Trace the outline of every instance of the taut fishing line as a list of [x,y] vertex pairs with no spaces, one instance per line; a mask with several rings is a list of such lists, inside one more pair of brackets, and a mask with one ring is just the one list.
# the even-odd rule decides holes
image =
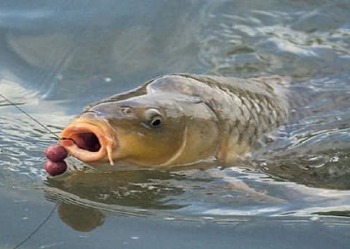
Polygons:
[[[54,212],[58,206],[58,203],[56,203],[44,220],[24,239],[14,247],[12,248],[14,249],[18,249],[33,237],[48,221],[52,216],[54,213]],[[59,140],[59,136],[52,131],[43,124],[36,119],[21,108],[15,103],[0,93],[0,96],[12,106],[14,107],[33,121],[41,127],[57,138],[57,140]]]
[[59,141],[59,137],[53,132],[49,129],[43,124],[22,109],[16,104],[2,94],[0,92],[0,96],[11,105],[15,107],[18,110],[29,118],[37,124],[43,128],[51,134],[54,135]]

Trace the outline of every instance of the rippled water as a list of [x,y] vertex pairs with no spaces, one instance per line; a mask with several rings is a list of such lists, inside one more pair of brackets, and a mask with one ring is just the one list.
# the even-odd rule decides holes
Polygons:
[[[110,95],[130,89],[159,74],[179,72],[202,73],[241,77],[252,77],[275,74],[291,77],[293,83],[290,87],[291,121],[269,136],[268,144],[235,167],[217,167],[204,170],[161,171],[149,170],[123,170],[111,173],[92,172],[81,170],[82,164],[72,159],[70,165],[79,169],[65,176],[48,179],[42,169],[44,148],[49,144],[55,143],[55,137],[0,97],[0,196],[3,200],[0,205],[2,224],[10,224],[0,228],[0,244],[11,249],[38,226],[50,212],[52,205],[57,205],[50,219],[26,244],[30,247],[87,248],[123,246],[127,248],[153,247],[184,248],[183,241],[189,241],[184,247],[229,248],[232,244],[252,248],[309,248],[316,245],[320,248],[346,248],[349,242],[350,184],[350,34],[349,1],[218,1],[128,1],[116,3],[106,0],[87,5],[80,1],[70,2],[61,1],[43,2],[38,5],[36,1],[0,3],[0,92],[56,133],[88,103]],[[159,241],[160,235],[166,236],[167,242]],[[109,231],[116,231],[117,237]]]

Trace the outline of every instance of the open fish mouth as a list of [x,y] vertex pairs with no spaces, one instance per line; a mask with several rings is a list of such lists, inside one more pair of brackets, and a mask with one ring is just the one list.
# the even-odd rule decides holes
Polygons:
[[65,147],[69,154],[84,162],[89,163],[108,161],[112,165],[114,164],[113,160],[112,153],[116,146],[116,142],[110,127],[104,123],[92,120],[81,119],[77,119],[64,129],[61,134],[60,143],[61,146]]
[[84,150],[91,152],[97,152],[101,149],[101,145],[98,138],[94,133],[90,132],[81,132],[83,133],[78,133],[72,134],[70,138],[63,137],[62,140],[70,140],[77,145],[79,149]]

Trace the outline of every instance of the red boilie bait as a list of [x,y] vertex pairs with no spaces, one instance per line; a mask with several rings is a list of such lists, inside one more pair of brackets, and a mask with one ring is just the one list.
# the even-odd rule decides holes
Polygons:
[[45,154],[48,160],[46,161],[44,165],[44,169],[46,170],[49,175],[54,176],[62,174],[67,170],[67,165],[65,161],[64,160],[68,155],[68,153],[66,149],[62,146],[58,145],[49,145],[45,151]]

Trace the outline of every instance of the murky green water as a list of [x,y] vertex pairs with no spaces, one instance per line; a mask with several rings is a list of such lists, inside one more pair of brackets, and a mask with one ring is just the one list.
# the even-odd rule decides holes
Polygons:
[[[46,146],[55,142],[55,137],[0,97],[0,244],[2,248],[13,248],[33,232],[32,236],[21,248],[280,248],[347,248],[350,242],[350,82],[350,4],[349,0],[333,1],[223,1],[115,1],[106,0],[97,2],[75,1],[0,1],[0,93],[6,96],[57,134],[64,125],[88,103],[134,87],[159,74],[184,72],[243,77],[277,74],[292,77],[290,98],[293,105],[290,122],[272,134],[266,147],[256,152],[238,167],[214,168],[204,170],[168,171],[126,170],[108,173],[80,171],[49,180],[42,168]],[[71,160],[70,165],[80,167],[80,162]]]

